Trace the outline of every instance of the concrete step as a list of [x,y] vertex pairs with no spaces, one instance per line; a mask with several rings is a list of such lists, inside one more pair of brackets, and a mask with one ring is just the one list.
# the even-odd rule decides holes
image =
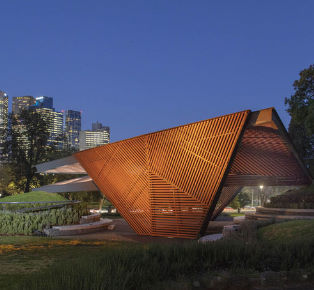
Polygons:
[[94,214],[89,215],[85,216],[82,216],[80,220],[80,224],[86,224],[98,221],[100,221],[101,215],[101,214],[96,213]]
[[245,216],[238,216],[233,218],[234,223],[239,224],[245,220]]
[[200,243],[204,243],[213,242],[219,240],[223,238],[223,235],[221,234],[210,234],[212,235],[207,235],[202,237],[197,241]]
[[110,219],[99,219],[101,220],[95,222],[84,224],[71,225],[59,226],[53,226],[52,228],[48,229],[44,229],[44,233],[48,236],[61,236],[78,235],[90,233],[95,232],[109,228],[107,227],[112,224],[112,220]]
[[249,220],[269,220],[273,219],[276,221],[292,220],[305,219],[314,219],[314,216],[310,216],[292,215],[276,215],[272,214],[256,213],[255,214],[251,213],[248,213],[244,216]]
[[300,216],[314,216],[314,209],[296,209],[278,208],[272,208],[260,207],[256,207],[256,213],[260,214],[266,214],[281,215]]

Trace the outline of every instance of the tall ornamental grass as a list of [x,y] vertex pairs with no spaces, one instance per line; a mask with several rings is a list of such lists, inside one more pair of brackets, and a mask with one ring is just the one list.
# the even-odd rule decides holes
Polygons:
[[207,272],[224,270],[261,271],[287,271],[295,269],[314,267],[314,241],[298,243],[280,243],[276,244],[264,242],[250,243],[234,240],[226,240],[204,245],[191,242],[180,244],[165,244],[138,246],[115,248],[104,248],[100,255],[90,256],[82,247],[82,255],[73,260],[55,264],[43,272],[29,276],[22,284],[20,289],[45,289],[49,290],[62,289],[90,290],[95,289],[99,290],[104,289],[120,290],[127,289],[151,289],[154,284],[160,281],[175,280],[182,276],[188,278]]

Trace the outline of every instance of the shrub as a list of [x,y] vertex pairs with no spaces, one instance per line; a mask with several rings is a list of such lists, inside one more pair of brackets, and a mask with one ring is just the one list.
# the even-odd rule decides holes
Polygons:
[[82,215],[87,214],[86,205],[82,203],[74,204],[74,205],[61,208],[30,213],[24,213],[5,211],[0,211],[0,234],[18,234],[31,235],[35,230],[42,231],[45,227],[49,227],[53,225],[62,225],[74,223],[77,223]]
[[265,207],[274,208],[281,208],[302,209],[314,209],[314,185],[296,190],[290,190],[283,194],[278,196],[272,197],[271,196],[270,202],[265,204]]

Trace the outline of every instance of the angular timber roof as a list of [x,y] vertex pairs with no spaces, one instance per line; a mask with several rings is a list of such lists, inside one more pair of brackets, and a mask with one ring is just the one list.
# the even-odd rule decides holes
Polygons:
[[[278,115],[273,108],[253,112],[248,110],[148,134],[78,152],[73,155],[83,169],[89,175],[100,190],[113,204],[134,230],[140,235],[193,238],[204,233],[210,220],[216,217],[240,190],[243,186],[270,185],[301,185],[311,183],[311,177],[298,156]],[[53,169],[47,163],[46,166],[49,170],[58,170],[57,166]]]

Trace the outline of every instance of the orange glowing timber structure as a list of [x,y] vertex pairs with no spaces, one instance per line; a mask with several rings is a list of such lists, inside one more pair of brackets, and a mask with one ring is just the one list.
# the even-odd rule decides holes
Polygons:
[[244,111],[144,135],[75,153],[74,156],[92,179],[103,194],[108,198],[137,234],[144,235],[189,238],[195,238],[204,233],[210,220],[215,218],[240,190],[243,186],[272,185],[302,185],[311,183],[311,177],[296,153],[285,129],[274,109],[270,108],[256,112]]

